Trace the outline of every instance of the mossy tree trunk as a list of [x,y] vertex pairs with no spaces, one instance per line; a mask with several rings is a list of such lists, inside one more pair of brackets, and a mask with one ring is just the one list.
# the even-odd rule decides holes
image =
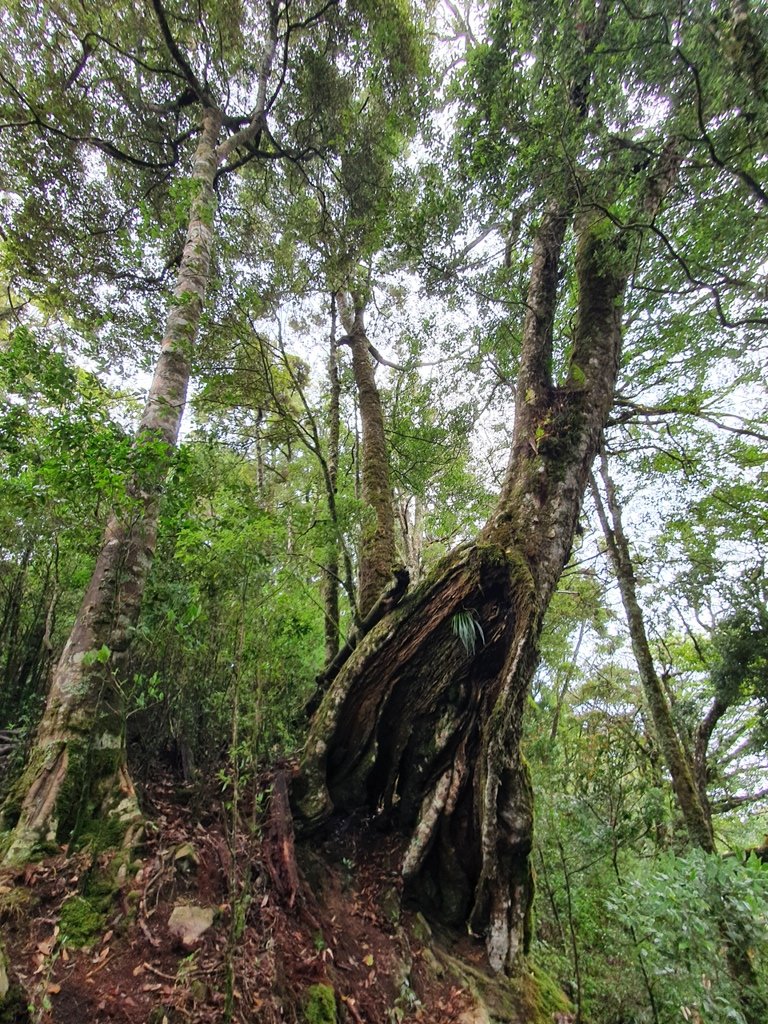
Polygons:
[[213,184],[219,160],[217,148],[223,118],[219,110],[206,109],[193,164],[193,178],[198,184],[191,203],[186,242],[152,384],[136,436],[135,447],[139,468],[129,485],[127,507],[110,518],[93,573],[71,632],[53,675],[45,711],[25,772],[2,809],[2,825],[15,828],[5,859],[9,862],[27,859],[41,842],[68,842],[90,826],[94,818],[108,817],[128,828],[139,819],[135,795],[125,764],[122,673],[156,543],[159,501],[185,406],[191,359],[209,279],[216,199]]
[[512,449],[498,505],[476,542],[448,555],[434,572],[368,635],[336,677],[313,721],[294,801],[308,828],[317,827],[332,814],[363,807],[383,814],[411,837],[402,867],[410,892],[436,916],[453,924],[465,923],[485,936],[490,962],[496,970],[511,970],[526,943],[532,888],[528,858],[532,836],[532,789],[519,747],[523,708],[536,665],[542,619],[570,551],[588,475],[613,398],[621,340],[621,306],[627,278],[628,256],[624,239],[603,218],[583,217],[577,226],[579,307],[574,341],[563,387],[553,385],[551,365],[561,252],[571,214],[553,203],[543,215],[534,246],[516,401]]
[[395,533],[394,499],[389,476],[389,462],[383,411],[364,323],[365,302],[354,296],[354,310],[350,309],[341,292],[337,297],[341,319],[347,333],[338,343],[350,346],[362,431],[361,458],[361,495],[363,503],[371,509],[371,519],[363,524],[359,562],[358,610],[361,618],[365,618],[392,577],[397,559]]

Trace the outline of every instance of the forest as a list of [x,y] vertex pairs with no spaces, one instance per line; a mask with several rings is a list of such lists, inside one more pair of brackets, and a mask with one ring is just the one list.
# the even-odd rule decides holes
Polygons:
[[763,1024],[768,1014],[768,2],[757,0],[5,0],[0,22],[0,1023],[282,1021],[304,1024]]

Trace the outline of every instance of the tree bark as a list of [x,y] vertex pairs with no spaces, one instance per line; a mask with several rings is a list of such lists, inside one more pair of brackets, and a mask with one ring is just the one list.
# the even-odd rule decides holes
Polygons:
[[191,174],[197,185],[191,204],[186,242],[155,372],[136,437],[135,450],[141,464],[128,487],[129,509],[111,515],[90,581],[70,635],[54,673],[45,711],[25,773],[3,808],[3,823],[15,829],[4,860],[11,863],[26,860],[41,842],[70,842],[92,827],[94,818],[111,817],[128,830],[140,819],[136,798],[125,764],[123,705],[121,677],[156,544],[159,501],[184,410],[192,355],[209,280],[216,198],[213,183],[218,164],[217,145],[223,120],[220,110],[206,109]]
[[628,263],[625,243],[604,221],[585,216],[579,223],[576,273],[580,298],[574,343],[564,387],[554,387],[551,374],[552,338],[562,246],[571,213],[554,203],[545,211],[535,240],[516,399],[512,449],[498,506],[475,543],[452,552],[404,602],[372,631],[339,673],[315,716],[293,800],[308,829],[319,827],[333,812],[365,807],[381,814],[410,837],[402,865],[408,891],[436,917],[484,935],[490,962],[495,970],[512,970],[528,939],[532,884],[528,859],[532,835],[532,790],[519,746],[523,708],[537,660],[542,618],[570,551],[587,477],[612,400],[619,362],[621,310]]
[[352,353],[353,372],[357,391],[362,430],[361,461],[361,497],[364,504],[371,508],[373,515],[371,521],[363,523],[359,569],[359,585],[358,600],[360,617],[365,618],[392,576],[397,560],[395,533],[394,499],[389,478],[388,450],[385,433],[383,412],[364,324],[364,304],[356,299],[353,315],[340,294],[337,299],[343,324],[348,334],[339,342],[349,346]]
[[323,588],[325,646],[325,666],[330,665],[339,648],[339,568],[339,537],[335,513],[335,499],[337,487],[340,435],[340,383],[338,359],[338,344],[336,334],[336,304],[333,296],[331,302],[331,325],[328,367],[329,389],[328,421],[327,482],[332,523],[333,535],[328,542],[326,564],[324,569]]
[[702,796],[696,783],[694,767],[676,731],[667,698],[655,667],[637,594],[636,580],[615,489],[609,474],[604,450],[601,455],[601,475],[605,486],[608,510],[607,514],[596,482],[592,479],[592,489],[598,514],[616,576],[628,624],[632,646],[641,682],[659,744],[671,777],[672,785],[691,842],[707,852],[714,852],[714,839],[708,806]]

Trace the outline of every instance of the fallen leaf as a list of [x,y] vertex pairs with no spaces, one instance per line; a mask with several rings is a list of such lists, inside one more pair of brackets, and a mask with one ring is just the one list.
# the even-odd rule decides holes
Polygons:
[[138,976],[144,972],[145,968],[143,964],[139,964],[133,969],[132,973],[134,977]]
[[372,954],[368,954],[363,958],[363,962],[367,967],[372,967],[374,963],[374,957]]

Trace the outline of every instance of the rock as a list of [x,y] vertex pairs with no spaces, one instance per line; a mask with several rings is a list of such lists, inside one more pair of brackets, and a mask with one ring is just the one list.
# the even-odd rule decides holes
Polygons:
[[3,1002],[10,988],[10,983],[8,975],[6,958],[1,945],[0,947],[0,1004]]
[[13,976],[8,958],[0,938],[0,1022],[12,1022],[12,1024],[30,1024],[31,1020],[29,1015],[27,995]]
[[195,869],[199,864],[199,856],[194,846],[191,843],[187,842],[180,845],[174,853],[174,862],[177,868],[183,872],[188,873]]
[[212,926],[214,918],[214,909],[209,907],[201,907],[190,905],[177,905],[173,910],[169,918],[168,927],[170,933],[177,938],[186,949],[190,949],[197,945],[205,932]]

